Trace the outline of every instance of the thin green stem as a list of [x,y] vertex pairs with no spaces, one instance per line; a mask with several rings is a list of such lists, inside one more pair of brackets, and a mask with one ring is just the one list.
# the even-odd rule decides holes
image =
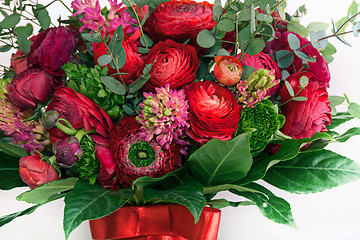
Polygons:
[[64,5],[67,10],[71,13],[73,13],[71,9],[61,0],[57,0],[60,1],[62,5]]
[[282,106],[286,104],[292,100],[300,94],[300,92],[304,89],[300,89],[296,94],[285,102],[279,105],[280,106]]
[[145,35],[143,31],[140,19],[138,14],[137,13],[137,12],[134,7],[130,2],[129,0],[125,0],[129,3],[130,6],[131,4],[132,11],[133,11],[139,26],[141,34],[142,37],[145,45],[145,48],[149,48],[148,47],[146,40]]

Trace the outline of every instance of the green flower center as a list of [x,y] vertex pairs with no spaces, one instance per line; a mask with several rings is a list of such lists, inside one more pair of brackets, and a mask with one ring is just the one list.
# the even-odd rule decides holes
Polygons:
[[155,152],[152,146],[147,143],[148,142],[142,141],[132,145],[129,151],[129,158],[132,163],[137,167],[144,167],[148,166],[155,161]]

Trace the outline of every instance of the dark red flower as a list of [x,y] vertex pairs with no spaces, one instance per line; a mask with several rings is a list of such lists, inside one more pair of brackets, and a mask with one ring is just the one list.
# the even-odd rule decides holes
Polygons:
[[310,80],[305,89],[300,91],[299,97],[306,97],[307,101],[296,101],[292,100],[287,102],[291,97],[288,92],[287,88],[283,87],[280,92],[280,101],[285,104],[281,108],[281,114],[285,116],[286,120],[284,125],[281,130],[285,134],[293,138],[297,139],[309,137],[312,137],[314,133],[327,131],[326,126],[331,123],[331,111],[330,102],[328,99],[328,94],[326,88],[322,86],[316,81],[311,81],[315,74],[308,72],[298,72],[300,73],[295,73],[288,77],[287,80],[291,85],[295,93],[299,91],[300,82],[299,81],[302,76],[306,76]]
[[[271,71],[273,71],[269,73],[275,75],[275,80],[281,80],[282,76],[282,74],[280,69],[275,61],[268,55],[262,52],[258,54],[254,55],[250,55],[246,53],[244,55],[240,61],[242,65],[252,66],[255,70],[255,71],[259,69],[266,69]],[[278,89],[279,85],[278,84],[268,90],[266,94],[267,96],[271,95],[276,92],[277,88]],[[239,58],[241,54],[240,54],[236,56]]]
[[[141,56],[138,52],[137,42],[134,40],[125,38],[122,43],[122,45],[125,51],[126,57],[125,65],[118,71],[121,73],[127,73],[120,76],[126,84],[130,84],[134,82],[137,78],[137,72],[139,68],[143,66],[144,62]],[[98,58],[106,54],[107,54],[107,50],[106,46],[102,43],[95,43],[93,49],[94,59],[97,65],[98,63]],[[117,70],[113,68],[108,64],[107,66],[110,74],[116,74]],[[117,79],[120,79],[118,75],[113,76]]]
[[71,136],[57,141],[53,146],[53,151],[55,155],[57,164],[64,167],[72,167],[75,163],[75,162],[81,158],[83,154],[83,150],[81,149],[79,140],[75,137]]
[[[166,40],[166,41],[157,43],[149,52],[146,59],[146,64],[153,64],[153,65],[150,71],[151,76],[144,86],[144,91],[154,91],[156,87],[160,87],[170,83],[170,89],[178,89],[192,82],[196,79],[196,73],[200,63],[196,49],[193,46],[184,44],[177,43],[171,40]],[[142,74],[142,69],[138,72]]]
[[213,21],[212,14],[212,5],[207,2],[198,3],[198,2],[186,0],[179,1],[171,1],[160,4],[150,15],[143,27],[150,38],[156,41],[163,41],[167,39],[171,39],[177,42],[182,43],[188,40],[190,40],[189,44],[196,45],[196,40],[198,33],[204,29],[212,30],[216,23]]
[[11,57],[11,69],[12,67],[17,75],[18,75],[24,71],[28,69],[27,62],[27,57],[24,57],[24,55],[20,50],[16,50],[18,51]]
[[241,108],[234,96],[227,88],[221,86],[217,83],[209,81],[205,81],[203,82],[195,82],[189,85],[184,88],[187,98],[189,106],[189,115],[190,127],[187,133],[190,137],[199,143],[204,144],[212,139],[226,140],[230,140],[236,131],[240,117]]
[[59,174],[53,166],[49,164],[45,161],[41,160],[41,154],[34,154],[28,156],[22,157],[19,162],[19,173],[22,180],[32,189],[37,187],[42,184],[57,180],[59,179]]
[[[74,91],[73,89],[64,86],[56,88],[54,92],[53,98],[48,107],[46,111],[55,110],[59,113],[60,118],[64,118],[70,122],[73,128],[78,129],[84,128],[86,132],[95,129],[98,134],[107,138],[111,129],[113,125],[111,120],[104,110],[92,101],[83,95]],[[52,128],[48,130],[53,141],[56,142],[56,140],[65,138],[67,135],[56,127]]]
[[309,68],[304,68],[301,58],[300,58],[294,54],[294,60],[292,64],[286,69],[291,74],[302,69],[313,73],[314,75],[312,78],[313,81],[317,81],[322,86],[329,87],[329,82],[331,77],[327,62],[321,55],[317,49],[312,46],[310,42],[306,39],[295,33],[289,32],[280,33],[278,32],[275,36],[279,38],[273,40],[267,44],[265,51],[272,53],[281,50],[287,50],[291,51],[287,38],[289,34],[295,34],[300,41],[300,46],[309,45],[306,47],[299,50],[308,56],[317,60],[314,62],[309,62],[308,64]]
[[181,159],[179,153],[179,148],[173,144],[169,150],[162,149],[154,140],[146,143],[145,139],[139,136],[141,125],[137,121],[134,116],[125,116],[120,121],[118,125],[115,125],[110,134],[110,148],[114,155],[116,162],[116,174],[119,182],[122,187],[127,187],[131,186],[132,181],[142,176],[159,177],[164,175],[169,172],[173,171],[179,167],[181,163]]
[[79,39],[79,34],[74,30],[67,27],[58,27],[54,28],[49,28],[37,35],[32,44],[31,45],[30,53],[29,53],[27,61],[30,68],[36,67],[40,67],[46,70],[50,75],[57,76],[61,76],[65,73],[63,72],[62,67],[65,63],[70,62],[73,52],[76,46]]
[[7,85],[8,94],[6,95],[8,99],[18,110],[23,111],[29,109],[35,108],[38,103],[43,103],[47,102],[50,98],[52,94],[54,89],[59,83],[44,70],[36,69],[28,69],[15,77],[12,82]]

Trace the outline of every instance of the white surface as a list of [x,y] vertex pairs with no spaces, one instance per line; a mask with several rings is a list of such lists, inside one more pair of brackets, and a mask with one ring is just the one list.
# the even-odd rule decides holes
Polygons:
[[[326,240],[360,240],[360,182],[355,182],[341,187],[316,194],[306,195],[299,195],[291,194],[270,187],[274,194],[284,198],[291,204],[294,218],[300,230],[295,230],[272,222],[261,215],[256,207],[223,208],[219,236],[218,240],[258,240],[262,239],[273,240]],[[0,239],[8,240],[18,240],[22,239],[33,240],[64,240],[62,228],[63,201],[59,200],[56,202],[48,204],[40,208],[30,215],[19,218],[0,229]],[[349,36],[348,40],[353,45],[352,49],[334,39],[330,40],[338,49],[334,62],[330,64],[332,76],[330,94],[335,95],[347,94],[351,100],[360,103],[359,87],[360,39]],[[291,14],[301,5],[305,4],[309,13],[301,20],[305,27],[309,22],[318,21],[330,23],[332,18],[336,21],[345,15],[352,0],[319,0],[315,1],[307,0],[289,0],[287,11]],[[9,191],[0,191],[0,216],[24,209],[29,206],[25,203],[16,201],[15,197],[26,189],[16,189]],[[360,163],[360,152],[359,137],[356,137],[344,144],[334,145],[331,149]],[[91,239],[87,221],[71,234],[69,240],[86,240]],[[52,12],[53,19],[57,19],[60,13],[61,5],[57,3]],[[10,56],[1,53],[0,64],[8,65]],[[355,120],[346,126],[359,126],[360,121]],[[233,197],[226,193],[221,196]],[[68,14],[65,9],[62,14]],[[40,1],[45,3],[49,1]]]

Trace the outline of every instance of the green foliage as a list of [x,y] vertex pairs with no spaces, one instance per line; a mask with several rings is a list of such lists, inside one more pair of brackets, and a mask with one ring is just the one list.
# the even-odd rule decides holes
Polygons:
[[147,201],[157,200],[159,199],[165,203],[172,203],[179,204],[183,205],[187,207],[194,217],[194,222],[197,223],[203,208],[205,206],[206,200],[202,193],[202,185],[195,181],[189,181],[173,188],[162,190],[148,188],[144,188],[143,191],[144,200]]
[[35,205],[33,206],[28,208],[22,211],[21,211],[11,214],[4,216],[3,215],[0,219],[0,227],[1,227],[6,224],[10,222],[18,217],[19,217],[31,214],[32,213],[41,205]]
[[115,211],[124,205],[129,199],[133,197],[134,193],[131,189],[128,188],[115,191],[105,188],[100,185],[90,185],[87,181],[79,180],[75,185],[74,189],[69,192],[65,197],[64,220],[63,225],[66,239],[68,239],[70,233],[84,221],[103,217],[108,215]]
[[274,134],[282,127],[285,121],[285,117],[277,112],[277,109],[273,108],[276,107],[269,100],[265,100],[258,103],[252,108],[246,108],[242,110],[239,123],[239,126],[237,130],[236,136],[250,129],[254,129],[255,131],[249,133],[250,135],[250,142],[251,152],[253,156],[258,155],[267,145],[272,139]]
[[13,156],[6,153],[2,151],[0,151],[0,189],[5,190],[9,190],[13,188],[18,187],[27,186],[21,179],[19,173],[19,157]]
[[264,187],[254,183],[252,183],[245,186],[261,192],[262,193],[246,192],[242,192],[234,190],[229,191],[235,194],[244,197],[250,200],[256,204],[262,214],[269,219],[275,222],[282,224],[287,225],[296,229],[297,227],[294,221],[289,203],[283,199],[276,196],[270,191]]
[[96,157],[95,152],[95,144],[92,140],[90,136],[86,135],[81,139],[80,144],[80,146],[83,151],[83,156],[79,160],[75,162],[75,168],[78,172],[79,178],[84,179],[88,179],[91,184],[94,184],[97,178],[98,174],[100,170],[100,164]]
[[7,29],[14,28],[20,21],[20,15],[16,13],[14,13],[10,15],[5,17],[2,21],[1,24],[1,28],[3,29]]
[[123,116],[123,112],[120,106],[126,102],[124,96],[113,93],[101,80],[102,77],[107,76],[107,68],[102,68],[96,64],[93,68],[89,68],[84,65],[76,65],[72,63],[66,63],[63,67],[68,78],[67,86],[73,88],[77,92],[81,93],[87,97],[91,99],[97,104],[113,119],[117,119]]
[[38,4],[34,6],[33,5],[32,10],[34,15],[38,21],[40,25],[43,29],[48,29],[51,23],[51,19],[48,12],[44,6],[40,4]]
[[273,166],[268,170],[264,180],[273,185],[281,189],[294,193],[311,193],[323,191],[352,181],[360,179],[360,166],[353,161],[347,158],[328,150],[319,151],[308,153],[302,153],[293,159],[292,160],[279,163]]
[[50,198],[54,196],[62,193],[72,189],[78,180],[77,178],[66,178],[68,179],[63,179],[54,181],[41,185],[36,188],[29,191],[23,193],[17,197],[18,202],[19,201],[24,201],[28,203],[38,204],[42,204],[48,202]]
[[206,186],[210,185],[225,184],[232,183],[239,180],[244,177],[249,170],[252,163],[252,157],[250,153],[249,138],[248,134],[246,133],[238,136],[232,140],[228,141],[221,141],[214,139],[210,141],[201,147],[191,155],[188,161],[189,163],[189,167],[194,179],[200,182]]

